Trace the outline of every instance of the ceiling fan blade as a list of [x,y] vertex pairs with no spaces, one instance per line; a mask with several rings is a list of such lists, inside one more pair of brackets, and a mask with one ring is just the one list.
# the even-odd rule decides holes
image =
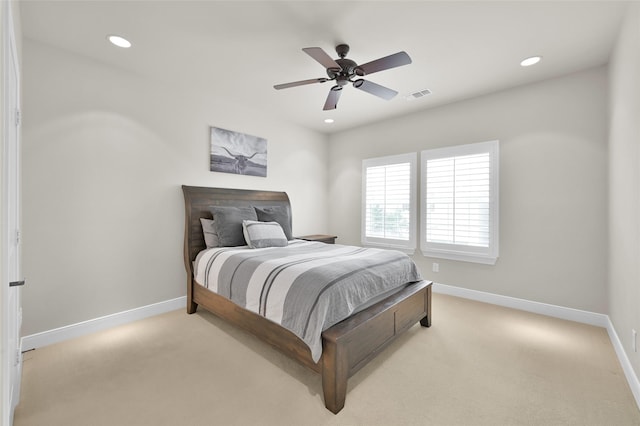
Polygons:
[[402,51],[397,53],[360,65],[355,69],[356,74],[363,76],[384,70],[406,65],[412,63],[412,60],[406,52]]
[[368,93],[375,95],[386,100],[390,100],[398,94],[398,92],[394,90],[388,88],[366,80],[362,79],[357,79],[353,84],[353,86]]
[[287,83],[274,85],[274,88],[278,90],[287,88],[316,83],[323,83],[329,80],[326,78],[317,78],[315,79],[311,79],[294,82]]
[[307,48],[303,48],[302,50],[322,65],[327,69],[331,68],[335,68],[339,70],[341,69],[340,65],[335,62],[322,48],[318,47],[309,47]]
[[328,96],[325,103],[323,110],[329,110],[336,109],[338,101],[342,92],[342,87],[340,86],[334,86],[329,92]]

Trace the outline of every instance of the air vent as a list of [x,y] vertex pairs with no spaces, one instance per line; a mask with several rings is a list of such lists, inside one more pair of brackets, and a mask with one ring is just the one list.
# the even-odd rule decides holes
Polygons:
[[425,89],[420,91],[419,91],[406,96],[407,101],[408,100],[412,100],[420,98],[425,96],[431,94],[431,91],[429,89]]

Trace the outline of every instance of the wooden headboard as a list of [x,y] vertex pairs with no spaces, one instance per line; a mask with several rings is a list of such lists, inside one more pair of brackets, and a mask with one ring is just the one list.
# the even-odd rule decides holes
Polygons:
[[210,210],[211,206],[256,206],[260,207],[273,206],[282,206],[286,207],[291,218],[291,208],[289,198],[285,192],[234,189],[186,186],[182,186],[185,202],[184,262],[187,274],[187,313],[194,313],[197,305],[193,301],[193,291],[194,279],[193,262],[199,252],[206,248],[200,218],[212,219],[212,214]]
[[193,268],[192,263],[199,252],[205,248],[204,236],[199,218],[213,219],[209,208],[213,206],[285,206],[288,210],[291,218],[291,210],[289,198],[285,192],[234,189],[186,186],[182,186],[185,202],[185,218],[184,257],[185,265],[190,280],[193,274]]

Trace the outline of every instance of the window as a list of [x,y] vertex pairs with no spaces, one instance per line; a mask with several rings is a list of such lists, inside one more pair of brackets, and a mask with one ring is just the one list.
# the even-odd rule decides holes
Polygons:
[[421,205],[422,217],[421,250],[425,256],[490,264],[495,264],[498,254],[498,141],[480,143],[422,151],[421,157],[422,193]]
[[362,245],[395,248],[411,253],[416,249],[416,195],[417,153],[399,155],[363,160],[362,229]]

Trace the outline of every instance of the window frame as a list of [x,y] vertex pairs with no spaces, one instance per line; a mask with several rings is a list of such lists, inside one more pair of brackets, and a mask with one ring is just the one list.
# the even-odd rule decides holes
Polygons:
[[[499,140],[425,150],[421,152],[421,185],[420,204],[421,214],[420,249],[425,257],[429,257],[494,265],[499,257]],[[465,156],[489,152],[490,170],[489,185],[490,189],[489,210],[489,246],[485,248],[458,244],[437,243],[427,242],[427,186],[426,177],[428,160]]]
[[[399,250],[412,255],[416,251],[417,243],[417,162],[418,156],[416,152],[402,154],[372,158],[362,160],[362,181],[361,204],[361,242],[363,246],[382,248],[387,248]],[[404,163],[410,163],[409,214],[409,240],[404,240],[389,238],[367,237],[366,232],[366,219],[367,169],[370,167],[389,166]]]

